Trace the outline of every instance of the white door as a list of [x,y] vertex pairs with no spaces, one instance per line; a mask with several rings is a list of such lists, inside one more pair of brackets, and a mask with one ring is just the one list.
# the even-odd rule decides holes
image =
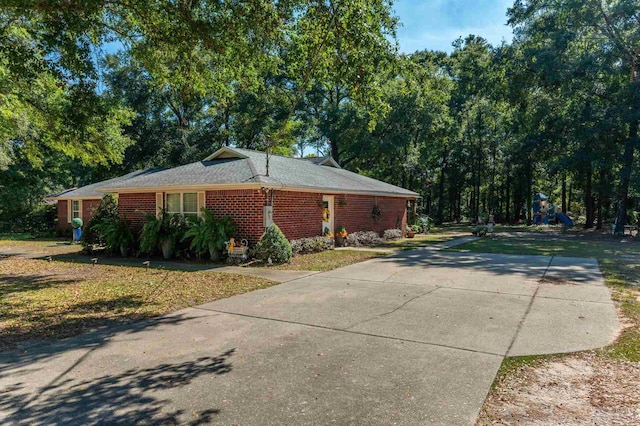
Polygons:
[[323,195],[323,200],[322,223],[322,233],[323,235],[327,233],[327,228],[329,233],[334,234],[334,196],[330,195]]

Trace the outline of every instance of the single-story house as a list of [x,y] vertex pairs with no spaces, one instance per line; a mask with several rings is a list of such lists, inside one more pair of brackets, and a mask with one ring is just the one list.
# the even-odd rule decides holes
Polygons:
[[114,193],[117,197],[120,214],[138,229],[143,225],[145,213],[156,214],[162,207],[171,213],[198,214],[203,206],[219,217],[230,215],[237,226],[237,238],[245,238],[254,245],[269,224],[276,223],[289,239],[322,235],[327,230],[332,233],[336,227],[343,226],[350,232],[371,230],[381,232],[386,229],[396,228],[405,229],[408,205],[414,204],[419,195],[414,192],[342,169],[331,157],[306,159],[285,157],[246,149],[223,147],[203,160],[174,168],[141,170],[124,176],[57,194],[59,226],[66,228],[74,217],[81,217],[86,223],[104,193]]

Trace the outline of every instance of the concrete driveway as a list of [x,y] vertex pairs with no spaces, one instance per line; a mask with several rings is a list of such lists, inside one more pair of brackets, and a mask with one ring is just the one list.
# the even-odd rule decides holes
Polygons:
[[574,351],[602,346],[614,340],[619,328],[616,312],[595,260],[534,256],[487,255],[424,250],[409,251],[290,281],[277,286],[188,309],[151,321],[140,322],[118,329],[110,329],[0,357],[0,423],[20,424],[163,423],[246,425],[339,424],[473,424],[504,356]]

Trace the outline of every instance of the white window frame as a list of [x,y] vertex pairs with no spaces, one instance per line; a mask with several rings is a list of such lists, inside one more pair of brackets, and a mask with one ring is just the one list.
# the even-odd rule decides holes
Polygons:
[[[82,200],[71,200],[71,219],[78,218],[82,218]],[[75,203],[77,203],[77,211],[75,208]]]
[[[164,199],[164,205],[167,210],[167,213],[172,214],[179,214],[184,217],[186,213],[187,214],[195,214],[200,217],[200,208],[199,203],[200,199],[198,191],[192,192],[175,192],[166,192]],[[197,212],[184,212],[184,194],[196,194],[196,206]],[[171,194],[180,194],[180,212],[172,212],[168,210],[168,196]]]

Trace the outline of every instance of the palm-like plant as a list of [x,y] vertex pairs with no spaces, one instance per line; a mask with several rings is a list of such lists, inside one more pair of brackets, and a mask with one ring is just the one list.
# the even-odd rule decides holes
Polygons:
[[192,238],[190,245],[190,249],[196,252],[200,256],[204,253],[209,253],[211,260],[217,260],[219,256],[218,253],[225,248],[225,244],[236,231],[236,227],[232,220],[229,216],[219,219],[215,218],[212,212],[202,207],[200,217],[192,218],[188,218],[189,228],[183,236],[182,241]]
[[168,259],[172,257],[175,243],[183,230],[184,221],[179,214],[170,214],[163,208],[158,217],[152,214],[146,213],[145,218],[146,222],[143,226],[140,236],[140,249],[142,253],[151,253],[160,246],[164,258]]
[[128,250],[134,241],[134,236],[130,229],[130,225],[128,221],[124,219],[118,218],[113,219],[109,218],[102,221],[94,225],[94,229],[105,238],[106,249],[110,252],[114,252],[115,250],[119,250],[122,256],[126,256]]

